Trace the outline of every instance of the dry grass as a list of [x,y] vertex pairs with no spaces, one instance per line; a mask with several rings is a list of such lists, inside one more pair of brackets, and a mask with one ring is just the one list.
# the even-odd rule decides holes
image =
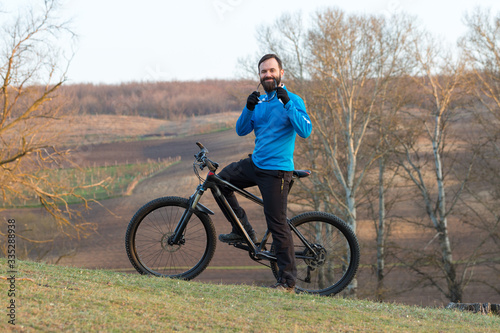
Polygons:
[[81,144],[92,144],[153,137],[183,136],[195,133],[206,133],[223,129],[234,127],[240,112],[228,112],[224,113],[194,117],[174,121],[136,116],[102,115],[91,115],[66,117],[59,120],[55,121],[44,129],[44,132],[60,132],[59,142],[63,142],[68,145]]

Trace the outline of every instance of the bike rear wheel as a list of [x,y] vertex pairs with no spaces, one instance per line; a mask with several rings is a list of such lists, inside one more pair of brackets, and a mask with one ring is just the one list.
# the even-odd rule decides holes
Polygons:
[[189,208],[188,199],[176,197],[165,197],[151,201],[140,208],[131,220],[126,231],[125,242],[128,258],[137,271],[142,274],[152,275],[190,280],[199,275],[208,265],[214,255],[216,244],[215,229],[209,215],[200,211],[195,211],[188,223],[179,244],[169,246],[168,239],[173,233],[182,215]]
[[[310,244],[316,252],[316,256],[292,230],[296,257],[297,274],[296,291],[300,292],[323,295],[334,295],[346,288],[353,279],[359,266],[360,254],[359,244],[353,231],[346,223],[334,215],[322,212],[308,212],[292,218],[291,222]],[[278,268],[277,263],[273,261],[270,266],[276,278],[278,278]]]

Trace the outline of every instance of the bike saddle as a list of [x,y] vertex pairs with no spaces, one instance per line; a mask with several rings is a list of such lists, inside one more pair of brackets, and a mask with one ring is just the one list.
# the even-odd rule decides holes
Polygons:
[[299,178],[303,178],[308,177],[311,173],[311,171],[309,170],[294,170],[293,172],[293,176]]

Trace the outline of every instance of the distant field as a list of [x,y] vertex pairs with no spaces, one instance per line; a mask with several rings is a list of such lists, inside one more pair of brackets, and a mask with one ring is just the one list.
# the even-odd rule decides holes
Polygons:
[[96,115],[74,116],[60,119],[54,122],[43,130],[53,133],[53,132],[60,132],[60,141],[68,145],[81,145],[105,143],[127,140],[133,140],[163,137],[174,137],[183,136],[200,133],[207,133],[229,128],[234,127],[240,112],[229,112],[204,116],[193,117],[177,121],[173,121],[136,116]]
[[[80,168],[51,169],[40,171],[38,174],[39,178],[48,179],[48,184],[56,183],[69,188],[76,188],[75,195],[79,196],[87,200],[104,200],[125,195],[130,195],[137,184],[144,179],[148,178],[176,163],[180,161],[179,157],[160,160],[151,160],[144,163],[112,165]],[[40,207],[39,199],[26,193],[22,193],[23,199],[16,199],[9,205],[2,204],[2,208]],[[75,204],[82,201],[76,197],[72,196],[64,198],[68,204]],[[91,186],[98,183],[103,183],[99,186]]]
[[[57,136],[60,145],[72,147],[73,154],[83,151],[89,153],[89,148],[100,144],[122,142],[182,137],[191,135],[216,132],[234,127],[240,112],[228,112],[217,114],[187,118],[183,120],[172,121],[139,116],[99,115],[70,116],[51,121],[48,125],[41,126],[40,135],[48,134]],[[120,163],[115,160],[100,164],[94,164],[81,169],[75,168],[68,168],[69,164],[63,169],[40,171],[45,176],[57,183],[68,187],[85,186],[105,180],[103,186],[77,189],[76,194],[88,199],[102,200],[123,195],[130,195],[135,186],[142,180],[152,176],[158,171],[162,171],[172,163],[172,158],[179,160],[179,156],[173,156],[166,159],[155,158],[150,160],[131,162],[127,159]],[[4,202],[0,203],[0,208],[36,207],[40,205],[38,197],[22,192],[19,197],[8,204]],[[67,198],[70,205],[79,202],[74,198]],[[82,162],[81,156],[78,155],[77,165]],[[134,157],[129,160],[134,161]]]

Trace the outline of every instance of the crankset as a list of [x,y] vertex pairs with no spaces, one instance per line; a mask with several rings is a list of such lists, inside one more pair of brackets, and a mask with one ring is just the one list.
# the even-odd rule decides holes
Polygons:
[[[241,241],[236,241],[238,242],[231,242],[227,244],[232,245],[237,248],[240,249],[244,250],[248,252],[251,259],[258,262],[264,259],[269,260],[276,261],[276,259],[274,255],[264,247],[260,252],[255,253],[254,250],[249,247],[245,242]],[[254,244],[258,247],[261,244],[259,243]]]

